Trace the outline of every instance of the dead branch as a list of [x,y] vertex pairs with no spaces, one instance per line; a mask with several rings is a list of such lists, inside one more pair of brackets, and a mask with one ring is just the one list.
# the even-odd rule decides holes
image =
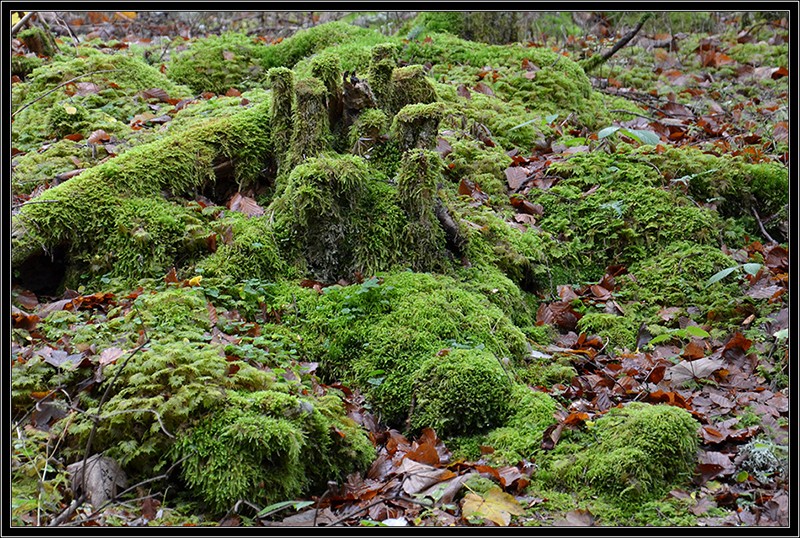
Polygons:
[[11,34],[13,36],[17,34],[23,27],[27,25],[29,20],[38,12],[32,11],[27,13],[12,27]]
[[647,20],[648,20],[653,16],[652,12],[647,12],[642,16],[634,29],[633,29],[624,36],[609,50],[599,55],[594,56],[582,63],[585,72],[588,73],[600,65],[606,62],[612,56],[631,41],[641,29]]
[[775,244],[779,243],[775,239],[771,237],[769,233],[766,230],[759,215],[754,207],[751,207],[751,211],[753,214],[760,229],[765,238],[767,238],[771,243]]

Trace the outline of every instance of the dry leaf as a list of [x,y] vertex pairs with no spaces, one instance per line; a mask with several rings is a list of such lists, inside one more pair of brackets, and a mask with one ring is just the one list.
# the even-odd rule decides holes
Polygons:
[[504,492],[498,487],[494,487],[487,491],[484,497],[478,495],[473,493],[468,493],[464,498],[462,502],[462,516],[465,520],[469,518],[480,517],[490,520],[500,526],[508,526],[511,520],[511,515],[524,515],[524,510],[512,495]]

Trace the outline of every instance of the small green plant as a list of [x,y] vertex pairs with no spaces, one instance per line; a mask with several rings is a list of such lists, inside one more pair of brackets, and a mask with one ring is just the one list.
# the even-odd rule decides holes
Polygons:
[[729,275],[735,272],[739,272],[743,271],[750,275],[754,276],[759,272],[763,265],[759,263],[747,263],[738,265],[726,268],[718,272],[707,280],[707,287],[725,278]]
[[684,328],[674,329],[669,329],[665,332],[654,337],[649,343],[653,345],[667,341],[674,339],[672,338],[688,339],[692,337],[702,338],[706,338],[710,336],[708,332],[697,326],[688,326]]
[[617,133],[626,136],[635,140],[641,144],[654,145],[658,144],[660,140],[659,136],[652,131],[637,129],[633,129],[616,126],[610,126],[599,131],[597,137],[601,140],[609,137]]

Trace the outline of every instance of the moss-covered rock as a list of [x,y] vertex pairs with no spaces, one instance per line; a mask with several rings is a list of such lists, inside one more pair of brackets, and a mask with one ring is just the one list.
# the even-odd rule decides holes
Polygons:
[[690,478],[696,463],[696,452],[699,444],[698,425],[690,413],[680,408],[663,405],[652,405],[634,402],[623,407],[613,408],[605,415],[597,420],[583,442],[560,444],[549,461],[547,470],[553,481],[567,488],[589,487],[596,492],[627,501],[651,499],[664,494],[670,486],[684,482]]
[[415,429],[430,427],[443,436],[480,432],[503,423],[509,412],[509,396],[512,386],[509,376],[495,356],[489,351],[472,349],[453,349],[446,353],[432,357],[423,362],[414,376],[414,395],[410,425]]

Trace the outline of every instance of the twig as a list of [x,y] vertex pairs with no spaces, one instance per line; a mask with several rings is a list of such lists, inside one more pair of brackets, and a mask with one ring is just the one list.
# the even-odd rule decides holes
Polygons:
[[755,208],[751,206],[751,211],[753,214],[761,231],[766,238],[772,243],[777,244],[778,242],[770,236],[770,235],[765,229],[760,217],[757,212]]
[[56,22],[57,22],[65,27],[72,40],[74,46],[77,51],[80,42],[67,22],[61,16],[58,12],[55,12]]
[[609,50],[597,56],[591,58],[583,64],[583,68],[587,73],[605,62],[635,37],[635,36],[641,29],[647,20],[649,20],[652,16],[652,12],[646,12],[640,19],[635,28],[623,37]]
[[38,97],[21,106],[21,107],[11,114],[11,119],[17,114],[48,95],[54,92],[60,88],[69,84],[75,81],[88,76],[100,73],[116,71],[118,69],[106,69],[104,70],[100,70],[94,71],[80,75],[62,83]]
[[11,207],[14,209],[16,209],[26,205],[32,204],[43,203],[54,203],[61,202],[61,200],[55,199],[52,199],[48,200],[31,200],[21,203],[16,204]]
[[11,34],[13,36],[17,34],[21,29],[22,27],[26,25],[31,18],[33,16],[38,12],[32,11],[27,13],[12,27]]
[[86,494],[82,493],[79,497],[74,500],[70,505],[50,522],[48,526],[52,527],[61,525],[65,521],[69,518],[86,499]]

